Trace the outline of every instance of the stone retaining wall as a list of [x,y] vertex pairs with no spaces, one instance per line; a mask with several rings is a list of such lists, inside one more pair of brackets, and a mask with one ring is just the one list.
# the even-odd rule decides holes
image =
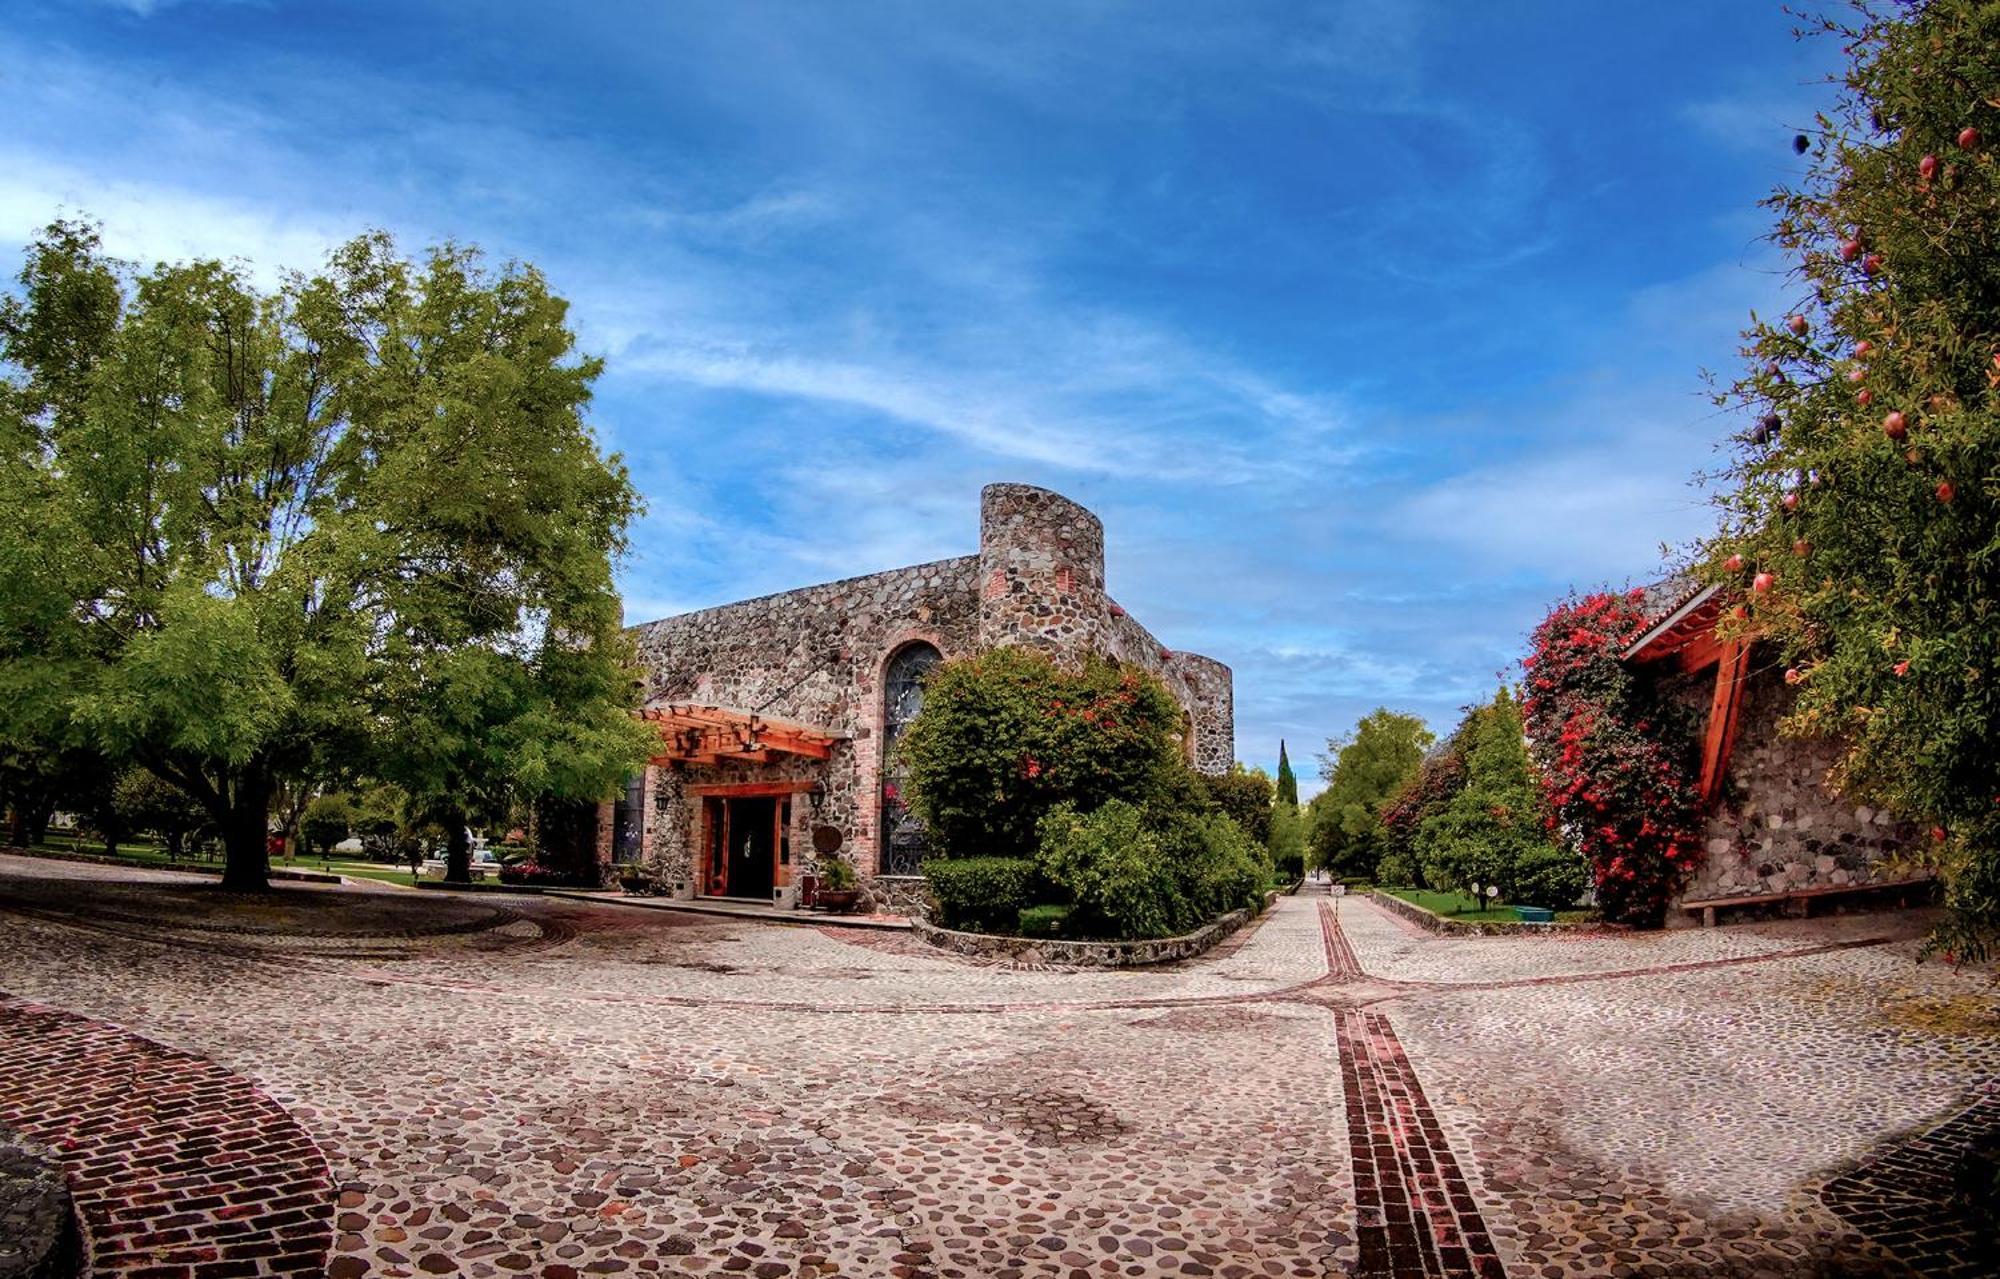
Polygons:
[[1477,936],[1523,935],[1546,935],[1555,930],[1573,929],[1586,926],[1573,923],[1530,923],[1522,921],[1479,921],[1452,919],[1386,892],[1374,891],[1367,894],[1373,902],[1428,931],[1442,935]]
[[1706,821],[1705,861],[1680,895],[1686,900],[1784,894],[1801,890],[1856,888],[1909,877],[1911,870],[1897,864],[1897,856],[1919,846],[1918,830],[1887,811],[1843,799],[1825,784],[1844,749],[1839,738],[1800,738],[1781,735],[1778,724],[1790,711],[1797,695],[1774,668],[1754,673],[1745,692],[1741,722],[1722,798]]
[[922,876],[900,876],[878,875],[866,885],[873,899],[875,912],[901,915],[911,919],[927,918],[933,905],[926,879]]
[[80,1237],[61,1165],[41,1150],[0,1129],[0,1279],[69,1279],[83,1272]]
[[1197,931],[1179,937],[1126,941],[1076,941],[1028,938],[952,931],[935,926],[920,918],[911,918],[912,932],[927,943],[961,955],[984,958],[1003,958],[1023,963],[1099,969],[1146,966],[1186,959],[1202,954],[1255,917],[1247,908],[1227,913]]

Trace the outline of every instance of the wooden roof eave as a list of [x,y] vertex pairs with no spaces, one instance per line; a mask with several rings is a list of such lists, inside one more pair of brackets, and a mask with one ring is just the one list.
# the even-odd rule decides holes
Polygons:
[[1624,660],[1648,660],[1657,656],[1663,656],[1672,649],[1661,650],[1663,642],[1685,623],[1695,619],[1712,601],[1716,601],[1721,589],[1719,585],[1710,585],[1693,595],[1669,613],[1632,643],[1623,654]]
[[767,717],[757,712],[705,704],[669,703],[640,709],[635,716],[656,725],[663,741],[672,747],[650,761],[655,764],[767,763],[781,754],[824,760],[830,758],[834,744],[848,736],[836,730]]

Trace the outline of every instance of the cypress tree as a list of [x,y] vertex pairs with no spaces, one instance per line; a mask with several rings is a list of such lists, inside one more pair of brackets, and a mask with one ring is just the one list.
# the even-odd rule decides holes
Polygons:
[[1280,755],[1277,771],[1275,799],[1278,803],[1290,805],[1295,810],[1299,804],[1297,781],[1288,759],[1285,742],[1281,738]]

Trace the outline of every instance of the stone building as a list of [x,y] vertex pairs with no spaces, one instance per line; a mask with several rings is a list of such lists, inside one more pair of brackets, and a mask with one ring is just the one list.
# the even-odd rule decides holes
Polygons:
[[925,836],[903,801],[893,746],[921,707],[923,674],[937,662],[1007,645],[1034,645],[1062,658],[1094,652],[1158,675],[1183,706],[1190,763],[1206,773],[1226,772],[1234,758],[1232,672],[1216,660],[1167,648],[1106,593],[1103,525],[1090,511],[1056,493],[1024,485],[995,483],[981,491],[978,553],[829,583],[676,616],[632,627],[645,673],[645,715],[661,732],[661,754],[600,817],[599,874],[619,863],[642,863],[674,894],[789,902],[818,856],[838,846],[882,906],[906,909],[918,887]]
[[1670,581],[1651,592],[1655,623],[1626,651],[1626,663],[1696,711],[1702,731],[1701,793],[1705,808],[1705,856],[1669,923],[1713,922],[1719,909],[1778,908],[1802,914],[1816,903],[1919,892],[1924,878],[1901,864],[1895,855],[1911,848],[1917,832],[1888,812],[1843,800],[1825,782],[1842,751],[1838,739],[1785,737],[1778,728],[1795,701],[1771,646],[1751,639],[1723,640],[1715,633],[1727,599],[1717,588]]

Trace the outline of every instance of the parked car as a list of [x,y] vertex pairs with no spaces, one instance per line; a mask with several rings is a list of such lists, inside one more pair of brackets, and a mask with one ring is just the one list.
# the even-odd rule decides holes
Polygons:
[[[472,849],[469,868],[473,880],[483,880],[489,875],[498,873],[502,863],[495,853],[488,849]],[[422,864],[422,873],[428,877],[443,878],[447,870],[447,859],[441,856],[426,858]]]

